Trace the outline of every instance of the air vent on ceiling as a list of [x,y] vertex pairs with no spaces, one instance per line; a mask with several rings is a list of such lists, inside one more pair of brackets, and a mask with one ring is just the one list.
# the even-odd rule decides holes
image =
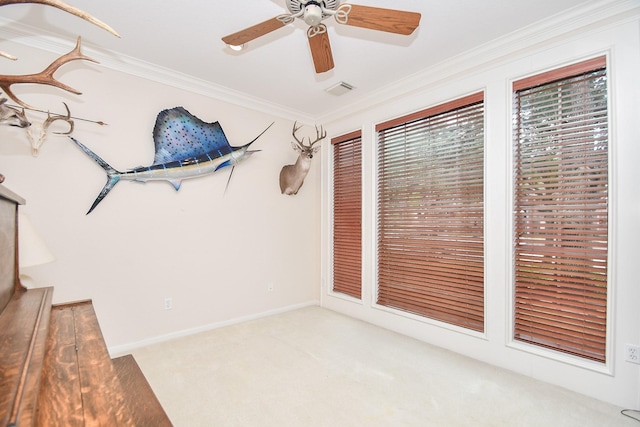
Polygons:
[[345,82],[340,82],[324,90],[328,93],[338,96],[342,95],[354,89],[354,86],[351,85]]

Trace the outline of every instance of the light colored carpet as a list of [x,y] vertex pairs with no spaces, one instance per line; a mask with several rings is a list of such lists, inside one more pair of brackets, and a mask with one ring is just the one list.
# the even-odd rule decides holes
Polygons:
[[452,353],[399,334],[317,307],[312,307],[218,329],[136,350],[134,356],[176,427],[214,426],[287,427],[428,426],[445,427],[466,426],[530,426],[534,427],[577,426],[581,427],[626,426],[639,427],[639,423],[620,414],[621,408]]

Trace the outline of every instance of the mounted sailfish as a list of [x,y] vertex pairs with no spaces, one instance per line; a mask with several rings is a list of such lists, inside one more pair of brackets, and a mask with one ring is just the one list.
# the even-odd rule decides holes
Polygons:
[[170,182],[177,191],[180,187],[182,180],[210,174],[226,166],[234,166],[257,151],[248,150],[249,146],[271,127],[273,123],[249,143],[239,147],[231,147],[219,122],[207,123],[194,116],[181,106],[159,112],[153,132],[155,147],[155,157],[152,165],[121,172],[112,167],[88,148],[71,136],[71,140],[107,172],[107,182],[87,213],[91,212],[120,180],[143,182],[154,180],[164,180]]

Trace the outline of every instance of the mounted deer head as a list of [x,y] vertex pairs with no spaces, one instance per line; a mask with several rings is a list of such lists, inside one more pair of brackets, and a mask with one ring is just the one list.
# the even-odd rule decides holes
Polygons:
[[[25,4],[29,3],[46,5],[54,7],[79,17],[105,30],[118,37],[121,37],[116,31],[106,24],[94,17],[79,9],[67,4],[60,0],[0,0],[0,6],[4,6],[14,4]],[[17,59],[16,57],[7,53],[0,51],[0,56],[13,60]]]
[[69,124],[69,130],[66,132],[55,132],[56,134],[69,135],[74,131],[74,122],[71,117],[69,108],[66,103],[63,103],[66,109],[67,113],[66,115],[53,114],[47,113],[47,117],[42,124],[40,129],[40,133],[37,138],[34,137],[31,128],[26,128],[27,136],[31,146],[33,156],[36,157],[39,155],[39,151],[46,139],[49,126],[54,122],[60,120]]
[[6,106],[7,98],[0,98],[0,124],[22,128],[28,127],[32,124],[27,120],[24,108],[22,109],[18,109],[8,105]]
[[280,186],[282,194],[295,195],[303,184],[305,178],[310,168],[311,160],[314,154],[319,150],[320,146],[313,146],[318,142],[326,137],[326,133],[321,126],[319,130],[316,125],[316,139],[312,142],[310,136],[308,145],[304,145],[304,136],[301,141],[295,134],[302,126],[297,126],[297,120],[294,124],[292,134],[295,141],[291,143],[295,150],[299,152],[298,158],[295,164],[291,165],[287,165],[283,167],[280,173]]

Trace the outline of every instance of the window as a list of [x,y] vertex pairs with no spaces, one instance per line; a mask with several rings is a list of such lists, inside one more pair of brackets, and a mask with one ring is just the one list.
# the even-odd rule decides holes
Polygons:
[[333,201],[334,220],[333,225],[333,291],[361,299],[361,285],[362,247],[361,243],[362,229],[361,223],[362,213],[361,205],[362,181],[362,141],[360,132],[356,132],[332,139],[334,160]]
[[484,110],[483,93],[478,93],[446,104],[378,125],[378,194],[377,231],[378,279],[377,302],[381,305],[409,312],[477,331],[484,331]]
[[514,204],[515,339],[601,362],[605,362],[606,338],[608,218],[608,151],[607,82],[605,58],[601,57],[513,83],[515,117],[514,118],[515,168]]

